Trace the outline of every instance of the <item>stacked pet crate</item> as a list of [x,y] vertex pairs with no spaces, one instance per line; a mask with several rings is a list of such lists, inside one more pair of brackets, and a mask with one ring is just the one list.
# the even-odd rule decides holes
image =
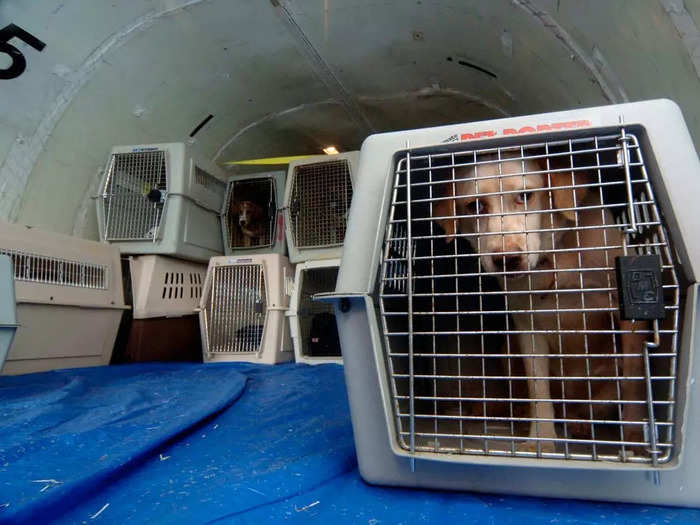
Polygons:
[[273,364],[292,360],[293,354],[285,314],[289,304],[289,286],[294,273],[287,257],[281,206],[285,182],[285,171],[233,177],[228,182],[221,217],[221,224],[225,256],[214,257],[210,260],[200,302],[199,315],[204,362],[242,361]]
[[291,360],[293,355],[284,314],[289,304],[288,284],[292,275],[292,268],[286,257],[277,253],[243,256],[232,255],[212,258],[209,263],[200,306],[200,325],[204,362],[246,361],[273,364]]
[[62,368],[104,365],[109,363],[122,314],[126,308],[122,291],[119,251],[116,247],[41,230],[26,226],[1,222],[0,227],[0,253],[10,257],[14,273],[17,322],[19,327],[2,369],[2,374],[20,374]]
[[342,362],[338,332],[332,305],[314,300],[314,295],[334,291],[341,259],[327,259],[306,261],[298,264],[296,268],[294,283],[288,314],[290,321],[290,330],[294,348],[296,361],[309,364],[338,363]]
[[99,229],[102,241],[118,246],[122,253],[131,256],[123,263],[125,287],[133,305],[132,319],[123,328],[119,346],[121,359],[132,361],[200,359],[200,342],[196,310],[199,304],[209,258],[223,253],[220,215],[225,193],[222,170],[198,156],[183,142],[132,146],[113,147],[105,172],[97,204]]
[[129,256],[123,263],[126,295],[132,307],[131,317],[118,342],[119,361],[132,362],[157,361],[201,361],[201,344],[199,334],[198,318],[196,314],[206,273],[206,265],[159,255]]
[[352,198],[358,159],[357,151],[330,156],[317,156],[295,161],[289,164],[284,202],[286,233],[291,263],[297,263],[292,296],[288,315],[296,361],[312,364],[342,362],[340,347],[333,309],[330,305],[312,300],[315,295],[334,291],[344,243],[348,214]]

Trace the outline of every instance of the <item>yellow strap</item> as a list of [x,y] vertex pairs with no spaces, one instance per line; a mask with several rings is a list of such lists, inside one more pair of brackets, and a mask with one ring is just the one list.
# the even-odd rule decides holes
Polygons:
[[294,160],[307,158],[312,157],[317,155],[297,155],[295,156],[289,156],[275,157],[256,159],[243,160],[239,161],[229,161],[224,163],[224,165],[274,165],[287,164]]

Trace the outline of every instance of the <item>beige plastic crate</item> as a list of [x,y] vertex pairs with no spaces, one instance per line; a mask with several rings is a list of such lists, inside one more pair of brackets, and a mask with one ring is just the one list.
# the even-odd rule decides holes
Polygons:
[[2,374],[19,374],[63,368],[105,365],[109,363],[116,335],[125,305],[123,295],[119,249],[113,246],[54,233],[26,226],[0,222],[0,253],[9,255],[13,261],[19,329],[2,370]]
[[222,362],[241,361],[273,364],[292,360],[294,355],[285,314],[289,305],[288,285],[294,271],[286,257],[278,254],[260,254],[246,257],[238,256],[215,257],[210,260],[200,305],[200,324],[204,362]]
[[202,289],[207,269],[207,265],[156,255],[146,255],[129,258],[131,275],[134,319],[145,319],[163,317],[179,317],[196,314],[200,302]]

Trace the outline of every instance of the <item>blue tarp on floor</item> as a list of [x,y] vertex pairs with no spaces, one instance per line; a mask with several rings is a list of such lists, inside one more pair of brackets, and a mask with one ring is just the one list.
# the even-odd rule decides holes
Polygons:
[[409,523],[700,523],[700,510],[682,509],[371,487],[362,482],[357,471],[342,369],[335,365],[312,367],[304,365],[265,366],[241,364],[222,365],[152,364],[69,370],[0,379],[0,522],[121,523],[334,523],[382,524]]

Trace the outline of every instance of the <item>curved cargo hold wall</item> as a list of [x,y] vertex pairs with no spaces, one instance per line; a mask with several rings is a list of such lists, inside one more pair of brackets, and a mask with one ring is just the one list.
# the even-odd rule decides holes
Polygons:
[[93,200],[103,165],[113,144],[189,141],[200,154],[219,162],[236,159],[320,152],[320,147],[333,143],[345,151],[357,148],[367,133],[668,96],[681,105],[697,146],[700,140],[700,46],[700,4],[694,0],[579,2],[572,0],[383,0],[261,0],[155,0],[148,2],[116,2],[104,0],[40,1],[4,0],[0,6],[0,39],[16,49],[15,55],[0,54],[0,217],[96,240],[97,232]]

